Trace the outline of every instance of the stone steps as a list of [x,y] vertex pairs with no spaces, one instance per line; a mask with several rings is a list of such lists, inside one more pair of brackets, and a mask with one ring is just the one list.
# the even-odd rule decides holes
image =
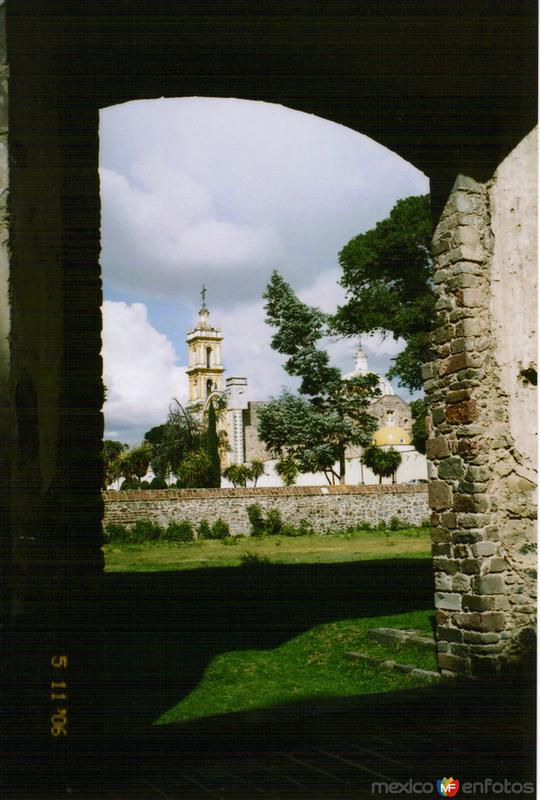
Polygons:
[[[399,629],[379,627],[368,630],[368,638],[386,645],[411,644],[433,649],[437,649],[434,638],[428,636],[422,631],[407,629]],[[439,680],[442,676],[437,672],[420,668],[413,664],[403,664],[390,659],[376,658],[360,652],[348,652],[346,657],[350,660],[361,661],[368,664],[388,669],[392,669],[416,676]]]
[[359,661],[387,669],[392,669],[406,673],[416,677],[420,677],[429,678],[433,680],[440,680],[442,676],[437,672],[420,668],[413,664],[403,664],[390,660],[386,660],[375,658],[359,652],[348,652],[346,655],[349,660],[355,661]]
[[433,637],[427,636],[423,631],[413,630],[404,630],[380,627],[369,630],[368,637],[383,644],[414,644],[436,650],[436,643]]

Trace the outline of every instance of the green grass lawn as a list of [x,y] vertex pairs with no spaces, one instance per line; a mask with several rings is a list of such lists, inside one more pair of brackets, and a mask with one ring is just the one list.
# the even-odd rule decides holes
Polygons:
[[[295,537],[267,536],[260,538],[238,536],[219,541],[206,539],[188,543],[157,541],[139,543],[112,542],[104,547],[108,573],[142,573],[169,572],[167,580],[187,592],[186,597],[204,610],[210,598],[219,612],[222,604],[237,603],[240,616],[234,618],[236,637],[239,619],[246,613],[246,624],[251,631],[250,606],[261,605],[261,634],[266,635],[287,605],[287,597],[294,605],[286,624],[297,625],[302,603],[306,603],[306,627],[299,626],[287,641],[270,649],[236,649],[231,638],[230,650],[214,652],[194,689],[156,720],[157,724],[184,722],[205,717],[272,707],[282,703],[401,690],[425,685],[428,680],[346,658],[347,651],[359,651],[382,660],[391,659],[432,670],[436,668],[434,651],[411,645],[383,645],[366,638],[369,628],[381,626],[419,629],[431,634],[430,611],[420,590],[418,607],[427,610],[406,610],[400,599],[412,609],[409,585],[416,589],[426,581],[426,570],[419,566],[431,556],[429,528],[394,531],[364,531]],[[381,613],[386,603],[388,616],[369,616],[351,619],[334,618],[327,605],[338,608],[342,591],[351,592],[351,606],[343,605],[345,617],[365,595],[367,613]],[[174,583],[174,571],[192,570],[194,596],[201,602],[193,601],[186,576],[179,584]],[[379,562],[379,568],[358,565],[358,579],[351,572],[355,562]],[[224,568],[233,568],[234,581],[226,580]],[[313,580],[318,581],[323,595],[313,594]],[[396,567],[400,560],[410,560],[405,570]],[[216,582],[212,582],[208,568],[216,568]],[[202,587],[195,575],[201,569]],[[244,590],[250,605],[243,605]],[[398,588],[405,579],[403,594]]]
[[137,544],[113,543],[104,546],[106,570],[112,572],[145,572],[193,569],[211,567],[236,567],[242,565],[246,556],[256,557],[276,564],[317,563],[331,563],[388,558],[431,558],[429,527],[396,531],[360,531],[345,533],[295,537],[271,536],[260,538],[238,536],[219,541],[201,540],[190,543],[152,542]]
[[431,679],[413,677],[399,672],[348,660],[346,655],[347,651],[359,651],[378,658],[396,660],[402,663],[413,663],[425,669],[436,670],[436,658],[433,650],[411,645],[385,646],[367,638],[368,630],[373,627],[415,628],[431,634],[430,620],[434,612],[427,610],[389,616],[346,620],[318,626],[272,650],[256,650],[234,651],[218,655],[210,663],[197,687],[186,697],[157,720],[157,724],[187,721],[203,717],[270,707],[277,704],[308,700],[401,690],[426,685]]

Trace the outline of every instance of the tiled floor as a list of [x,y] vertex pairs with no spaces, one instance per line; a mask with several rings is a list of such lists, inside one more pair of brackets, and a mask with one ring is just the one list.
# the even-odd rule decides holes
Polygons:
[[[54,772],[22,748],[21,759],[12,758],[18,780],[8,796],[30,800],[68,798],[72,800],[200,800],[308,799],[341,800],[399,796],[433,798],[438,794],[406,791],[373,793],[372,782],[429,782],[434,785],[437,778],[455,777],[462,781],[519,781],[534,780],[534,724],[529,687],[516,682],[460,684],[456,682],[409,692],[289,706],[185,726],[153,730],[124,741],[77,742],[57,763]],[[513,796],[489,791],[481,795],[487,799]]]

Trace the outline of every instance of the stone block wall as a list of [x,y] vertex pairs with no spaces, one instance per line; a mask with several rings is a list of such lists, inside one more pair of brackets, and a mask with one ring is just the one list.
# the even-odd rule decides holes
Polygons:
[[[521,657],[534,643],[536,586],[535,485],[534,445],[530,446],[536,430],[536,367],[529,342],[535,338],[528,328],[523,336],[524,319],[535,323],[535,215],[529,213],[536,201],[534,134],[529,135],[503,163],[487,185],[459,176],[434,235],[438,325],[431,339],[437,358],[424,367],[425,389],[430,405],[431,420],[427,454],[435,469],[429,492],[432,513],[439,665],[444,673],[494,673],[505,663]],[[528,409],[526,417],[520,417],[516,409]],[[522,211],[512,219],[510,208]],[[516,332],[515,347],[510,343]]]
[[229,524],[232,533],[247,534],[251,531],[246,507],[257,502],[265,512],[276,507],[286,522],[297,524],[303,519],[308,520],[318,532],[345,530],[363,521],[374,525],[383,519],[388,523],[393,516],[417,525],[429,518],[429,511],[426,487],[421,485],[383,485],[379,486],[355,486],[299,487],[135,491],[107,491],[103,493],[105,513],[103,521],[130,525],[139,519],[148,519],[164,525],[171,521],[189,520],[195,525],[205,518],[211,523],[220,517]]

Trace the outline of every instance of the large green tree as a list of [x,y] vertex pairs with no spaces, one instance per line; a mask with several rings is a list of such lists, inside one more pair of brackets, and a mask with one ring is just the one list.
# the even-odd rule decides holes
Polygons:
[[178,476],[181,486],[187,488],[208,488],[209,476],[212,466],[209,456],[205,449],[189,451],[178,466]]
[[151,466],[157,476],[168,479],[171,474],[178,475],[181,462],[190,453],[206,448],[206,430],[199,415],[194,414],[189,408],[185,408],[175,399],[171,404],[166,423],[155,427],[146,432],[144,438],[152,447]]
[[264,295],[267,323],[276,329],[271,341],[272,347],[280,353],[289,357],[283,367],[291,375],[301,377],[300,396],[285,392],[259,410],[259,435],[273,455],[281,460],[293,458],[300,472],[324,471],[330,483],[337,479],[345,483],[345,453],[349,445],[367,446],[378,424],[368,411],[371,400],[380,393],[377,376],[373,374],[344,381],[339,370],[331,366],[328,353],[317,346],[327,333],[327,317],[320,309],[308,306],[299,300],[291,288],[278,273],[274,271]]
[[338,309],[332,320],[332,326],[336,332],[350,336],[377,331],[388,332],[396,338],[405,339],[405,349],[395,357],[387,376],[397,378],[400,384],[414,391],[422,388],[421,365],[430,360],[428,337],[433,325],[435,298],[432,285],[433,263],[431,252],[432,228],[428,195],[409,197],[397,202],[386,219],[382,220],[372,229],[353,238],[340,252],[339,259],[342,270],[341,284],[347,291],[347,302]]

